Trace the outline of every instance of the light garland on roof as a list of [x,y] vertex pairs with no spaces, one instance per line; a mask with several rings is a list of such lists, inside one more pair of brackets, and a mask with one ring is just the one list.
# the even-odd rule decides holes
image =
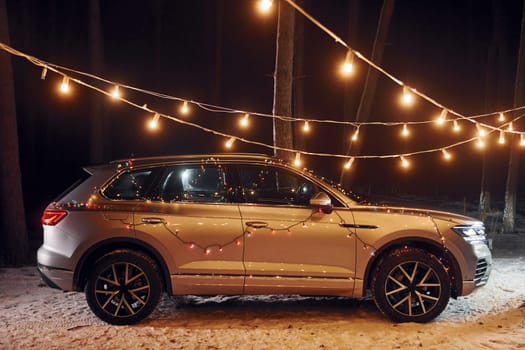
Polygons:
[[[397,154],[351,155],[331,153],[309,152],[295,149],[279,147],[233,135],[209,128],[199,124],[151,109],[145,104],[138,104],[123,97],[122,90],[132,90],[163,99],[179,101],[181,105],[179,111],[182,116],[188,114],[193,105],[206,111],[218,113],[233,114],[243,113],[247,121],[250,116],[273,118],[290,121],[302,122],[304,131],[310,131],[310,123],[325,123],[350,125],[356,128],[351,136],[352,141],[357,141],[360,128],[368,125],[393,126],[403,125],[403,134],[408,133],[408,125],[417,125],[435,123],[435,120],[419,121],[387,122],[369,122],[357,123],[315,119],[295,118],[284,116],[276,116],[260,113],[256,113],[212,105],[133,87],[115,82],[87,73],[43,61],[39,59],[16,50],[0,42],[0,48],[14,55],[25,58],[33,64],[42,68],[41,79],[45,79],[49,70],[62,77],[60,88],[64,93],[70,92],[70,82],[89,88],[113,99],[121,101],[136,108],[149,112],[153,115],[148,124],[150,128],[154,130],[158,128],[160,118],[165,118],[184,125],[190,126],[226,139],[225,147],[232,148],[234,142],[238,141],[271,149],[289,152],[295,155],[295,163],[298,167],[302,162],[301,156],[305,155],[327,157],[344,158],[345,162],[341,165],[346,169],[350,169],[355,159],[378,159],[399,158],[403,167],[407,169],[410,164],[406,158],[417,155],[440,152],[445,155],[444,150],[454,148],[477,140],[480,147],[484,147],[485,143],[484,138],[488,133],[500,132],[520,135],[520,145],[525,146],[524,132],[514,130],[512,123],[522,118],[525,114],[521,114],[510,121],[499,126],[494,126],[477,121],[477,119],[489,116],[507,114],[525,109],[525,106],[499,112],[467,117],[458,114],[449,109],[443,109],[440,115],[444,124],[453,120],[455,132],[459,130],[458,120],[464,120],[474,123],[480,135],[441,147]],[[88,83],[72,76],[71,73],[90,78],[114,88],[106,90]],[[445,119],[448,113],[455,115],[456,119]],[[406,87],[406,92],[417,93],[414,89]]]

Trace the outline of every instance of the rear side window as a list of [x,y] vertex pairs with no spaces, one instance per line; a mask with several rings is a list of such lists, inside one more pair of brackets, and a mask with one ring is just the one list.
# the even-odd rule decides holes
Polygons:
[[160,195],[162,200],[167,202],[180,201],[203,202],[223,202],[227,201],[228,193],[225,170],[219,165],[207,165],[189,164],[168,168],[166,174],[161,181],[160,188]]
[[131,200],[147,198],[147,193],[153,182],[157,171],[156,169],[144,169],[142,170],[125,171],[118,176],[105,188],[103,192],[106,197],[110,199]]

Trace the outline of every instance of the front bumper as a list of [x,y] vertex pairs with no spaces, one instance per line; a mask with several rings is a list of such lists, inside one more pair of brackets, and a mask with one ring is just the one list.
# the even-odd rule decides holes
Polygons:
[[473,251],[475,258],[475,263],[473,267],[474,271],[473,275],[473,279],[465,280],[463,282],[463,286],[461,295],[467,295],[471,293],[478,287],[482,286],[486,284],[489,278],[492,268],[492,256],[490,250],[487,245],[481,243],[472,245]]

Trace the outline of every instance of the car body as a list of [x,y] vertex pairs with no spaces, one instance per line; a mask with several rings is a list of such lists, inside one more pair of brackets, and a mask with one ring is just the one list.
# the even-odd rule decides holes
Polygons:
[[85,168],[88,177],[47,206],[43,216],[44,242],[38,251],[38,269],[48,285],[67,291],[85,291],[88,304],[97,316],[111,324],[131,324],[142,320],[154,310],[163,291],[171,295],[190,295],[291,294],[360,297],[373,296],[378,308],[396,322],[425,322],[437,317],[446,306],[450,297],[466,295],[487,282],[492,262],[482,222],[456,214],[429,210],[359,204],[339,188],[305,170],[301,170],[269,156],[242,154],[221,154],[145,158],[116,161],[107,165]]

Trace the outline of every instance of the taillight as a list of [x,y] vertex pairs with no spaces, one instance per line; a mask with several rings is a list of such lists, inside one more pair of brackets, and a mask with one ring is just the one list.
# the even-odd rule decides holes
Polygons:
[[67,214],[67,211],[47,210],[45,210],[42,216],[41,221],[42,219],[42,224],[45,225],[53,226],[60,222]]

